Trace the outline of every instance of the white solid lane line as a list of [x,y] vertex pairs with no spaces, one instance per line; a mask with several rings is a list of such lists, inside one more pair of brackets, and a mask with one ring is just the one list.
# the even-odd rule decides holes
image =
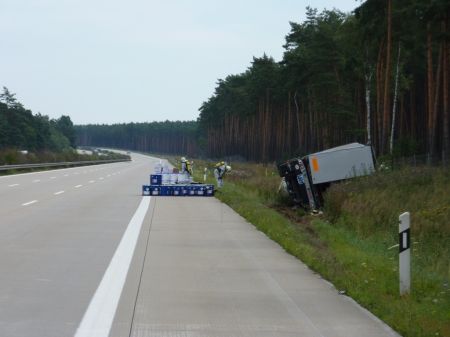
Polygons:
[[143,197],[134,215],[130,221],[124,234],[100,283],[92,299],[76,332],[75,337],[107,337],[110,331],[118,304],[134,252],[144,218],[146,214],[150,204],[151,197]]
[[39,201],[37,200],[33,200],[22,204],[22,206],[27,206],[35,203]]
[[16,184],[18,183],[14,184],[8,185],[8,187],[13,187],[18,186],[21,184]]
[[75,188],[79,188],[83,186],[84,185],[79,184],[81,185],[76,185]]
[[59,195],[65,192],[65,191],[62,190],[62,191],[55,192],[54,195]]

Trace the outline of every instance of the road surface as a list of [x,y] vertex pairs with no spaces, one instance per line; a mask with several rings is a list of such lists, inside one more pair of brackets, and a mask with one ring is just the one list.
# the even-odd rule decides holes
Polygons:
[[141,185],[149,180],[149,174],[157,159],[134,154],[132,162],[110,164],[0,177],[0,336],[11,337],[121,337],[125,336],[206,337],[259,336],[364,337],[397,336],[392,330],[346,297],[339,295],[335,289],[226,206],[214,198],[202,197],[141,197]]

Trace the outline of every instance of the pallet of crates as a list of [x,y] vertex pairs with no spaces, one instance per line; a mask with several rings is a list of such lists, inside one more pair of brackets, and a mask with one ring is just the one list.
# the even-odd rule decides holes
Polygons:
[[214,196],[214,185],[208,184],[203,184],[191,183],[189,176],[175,173],[163,173],[161,174],[154,174],[150,175],[150,185],[143,185],[142,190],[142,195],[147,196]]

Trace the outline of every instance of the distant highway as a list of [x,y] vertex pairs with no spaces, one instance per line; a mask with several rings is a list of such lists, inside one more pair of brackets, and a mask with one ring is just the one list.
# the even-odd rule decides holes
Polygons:
[[149,174],[157,159],[135,154],[132,162],[109,164],[0,177],[0,337],[64,337],[181,336],[185,337],[272,336],[353,337],[397,336],[393,331],[346,297],[339,295],[335,289],[282,249],[225,205],[213,198],[195,197],[141,197],[141,185],[149,180]]

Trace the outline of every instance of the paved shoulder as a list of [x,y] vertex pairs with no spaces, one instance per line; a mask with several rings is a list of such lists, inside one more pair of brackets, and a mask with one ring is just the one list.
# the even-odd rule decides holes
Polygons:
[[161,198],[154,198],[153,218],[148,220],[142,233],[110,336],[200,336],[204,337],[255,336],[298,336],[369,337],[398,336],[391,329],[346,297],[338,294],[334,287],[309,270],[306,266],[286,252],[225,205],[213,198]]

